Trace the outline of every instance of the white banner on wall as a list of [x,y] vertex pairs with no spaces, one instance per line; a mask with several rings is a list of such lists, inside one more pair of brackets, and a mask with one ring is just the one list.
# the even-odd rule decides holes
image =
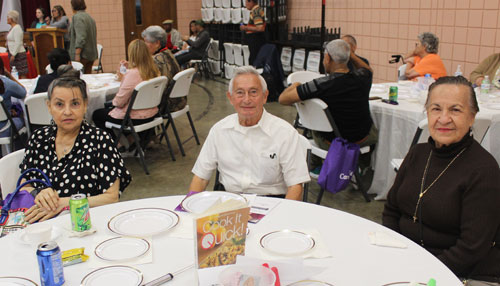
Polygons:
[[22,16],[21,9],[21,4],[20,0],[3,0],[1,13],[0,22],[0,32],[7,31],[11,28],[11,26],[7,24],[7,13],[12,10],[15,10],[19,12],[19,20],[18,22],[21,27],[24,31]]

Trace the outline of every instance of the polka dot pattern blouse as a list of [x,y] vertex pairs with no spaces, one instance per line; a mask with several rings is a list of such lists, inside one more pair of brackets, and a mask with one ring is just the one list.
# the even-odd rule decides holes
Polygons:
[[[94,196],[104,193],[120,177],[120,194],[129,184],[131,180],[131,175],[125,167],[121,156],[117,150],[111,137],[104,131],[83,122],[71,152],[58,160],[55,148],[55,141],[57,126],[48,126],[35,130],[28,143],[23,161],[20,166],[21,172],[31,168],[37,168],[43,171],[50,179],[54,190],[58,191],[59,197],[67,197],[77,193],[84,193],[88,196]],[[33,174],[31,180],[40,175]],[[43,186],[35,184],[35,188]]]

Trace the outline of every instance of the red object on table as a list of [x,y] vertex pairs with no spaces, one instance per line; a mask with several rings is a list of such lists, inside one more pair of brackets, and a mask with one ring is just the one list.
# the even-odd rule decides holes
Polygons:
[[[27,78],[35,78],[38,76],[37,71],[30,53],[28,50],[26,53],[27,54],[28,70]],[[4,64],[4,68],[8,71],[10,72],[11,71],[10,62],[8,57],[8,53],[0,53],[0,56]]]
[[270,267],[268,263],[265,263],[261,265],[269,269],[275,274],[276,280],[276,281],[274,286],[281,286],[280,282],[279,273],[277,267]]

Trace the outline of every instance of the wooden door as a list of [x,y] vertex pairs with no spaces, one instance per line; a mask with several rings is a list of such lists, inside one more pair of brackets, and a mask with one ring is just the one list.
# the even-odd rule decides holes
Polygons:
[[166,19],[172,19],[174,23],[173,27],[177,28],[176,0],[123,0],[123,12],[125,32],[126,49],[131,41],[135,39],[141,38],[142,31],[149,26],[154,25],[160,25]]

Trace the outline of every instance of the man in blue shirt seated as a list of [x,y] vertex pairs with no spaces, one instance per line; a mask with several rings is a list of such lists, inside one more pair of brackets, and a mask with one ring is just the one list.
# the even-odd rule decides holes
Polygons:
[[[26,91],[24,87],[8,72],[4,70],[4,66],[3,61],[0,60],[0,95],[3,101],[3,104],[6,108],[7,112],[11,112],[12,102],[12,97],[20,99],[24,99],[26,95]],[[10,126],[7,119],[3,121],[0,121],[0,137],[10,136]],[[18,130],[24,126],[24,121],[21,116],[17,116],[12,118]]]

